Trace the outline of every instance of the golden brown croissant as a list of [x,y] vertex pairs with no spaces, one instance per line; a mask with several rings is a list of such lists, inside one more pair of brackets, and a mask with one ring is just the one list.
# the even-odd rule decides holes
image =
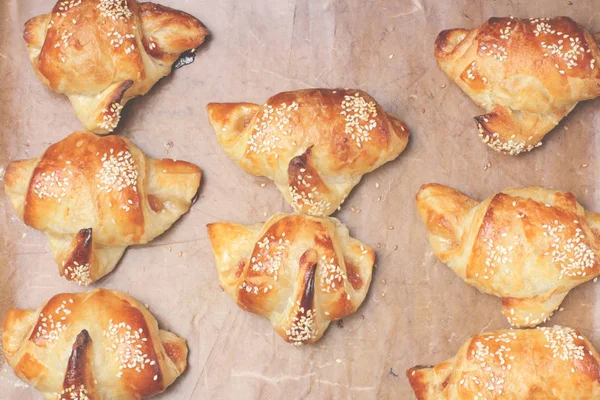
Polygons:
[[600,356],[592,344],[577,331],[566,327],[555,326],[551,327],[523,330],[503,330],[476,335],[461,346],[456,356],[433,367],[415,367],[407,370],[407,376],[418,400],[502,399],[521,400],[583,400],[600,399]]
[[135,0],[59,0],[51,12],[31,19],[25,25],[24,36],[33,67],[42,83],[52,90],[67,95],[85,128],[98,134],[104,134],[114,131],[119,121],[122,108],[132,98],[147,93],[157,81],[171,72],[172,65],[182,53],[196,48],[202,44],[209,32],[200,21],[188,14],[152,3],[139,3]]
[[375,255],[373,250],[350,236],[348,230],[336,219],[305,216],[298,214],[276,214],[264,224],[249,226],[230,223],[216,223],[208,225],[208,233],[212,245],[221,286],[243,309],[269,318],[277,333],[287,341],[297,345],[314,342],[320,339],[331,322],[354,312],[364,300],[370,284]]
[[467,283],[486,293],[502,298],[502,310],[511,325],[523,327],[534,326],[546,321],[557,308],[572,288],[599,275],[600,271],[597,252],[600,247],[600,214],[586,212],[577,202],[574,194],[538,187],[508,189],[485,200],[480,203],[451,188],[435,184],[423,185],[417,196],[417,209],[429,232],[429,240],[436,255]]
[[48,399],[75,400],[143,399],[162,392],[178,378],[186,368],[188,351],[185,340],[168,331],[160,330],[154,317],[137,301],[124,293],[100,289],[84,293],[67,293],[56,295],[36,310],[10,309],[6,315],[3,324],[2,343],[5,357],[17,376],[37,389]]
[[210,124],[214,127],[219,142],[228,156],[237,162],[247,173],[272,179],[287,200],[296,211],[315,216],[329,215],[334,213],[363,175],[396,158],[407,146],[409,131],[405,124],[386,112],[365,92],[354,90],[309,89],[282,93],[272,96],[263,106],[247,103],[212,103],[207,106]]
[[486,110],[486,114],[474,118],[484,142],[497,151],[515,155],[541,145],[543,137],[551,130],[581,101],[595,98],[600,95],[600,78],[598,65],[600,50],[594,37],[569,17],[521,19],[511,18],[492,18],[474,30],[458,29],[445,30],[438,35],[435,45],[435,56],[442,70],[478,105]]
[[128,245],[146,243],[163,233],[183,214],[188,211],[199,186],[201,175],[199,168],[190,163],[165,159],[152,159],[145,156],[139,148],[126,138],[110,136],[100,138],[89,132],[76,132],[48,148],[41,158],[11,162],[7,168],[4,179],[6,192],[19,217],[28,225],[47,234],[50,246],[58,264],[60,274],[67,279],[85,285],[92,283],[113,270]]

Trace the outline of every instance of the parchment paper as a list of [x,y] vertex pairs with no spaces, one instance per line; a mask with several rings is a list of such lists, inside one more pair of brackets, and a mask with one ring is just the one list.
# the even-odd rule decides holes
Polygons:
[[[116,270],[95,286],[125,291],[148,305],[162,327],[186,338],[190,349],[188,370],[160,399],[414,399],[403,371],[416,364],[435,364],[454,355],[461,343],[476,332],[508,327],[497,299],[466,285],[432,254],[424,226],[415,212],[414,197],[422,183],[435,182],[449,185],[481,199],[509,186],[544,185],[574,192],[586,208],[600,212],[597,147],[600,142],[600,100],[580,104],[534,152],[517,157],[498,155],[481,143],[472,118],[482,112],[438,68],[432,54],[435,37],[443,29],[458,27],[472,28],[492,16],[543,17],[567,14],[593,32],[600,31],[600,0],[546,1],[521,0],[279,1],[160,0],[164,4],[189,12],[201,19],[212,32],[212,39],[201,48],[195,62],[159,82],[149,94],[127,104],[118,134],[127,136],[152,157],[171,157],[197,163],[204,172],[200,199],[174,227],[146,246],[130,247]],[[378,259],[370,292],[359,312],[330,327],[320,343],[299,348],[289,345],[274,333],[268,320],[243,311],[220,289],[205,225],[216,220],[255,223],[276,212],[292,210],[271,182],[247,175],[223,154],[208,123],[204,105],[211,101],[247,101],[261,103],[276,92],[310,87],[352,87],[368,91],[390,112],[407,122],[412,132],[408,149],[395,161],[366,176],[336,216],[348,226],[354,236],[376,248]],[[55,0],[4,0],[0,2],[0,167],[15,159],[38,157],[47,146],[82,128],[66,98],[44,89],[30,66],[21,32],[26,19],[49,11]],[[0,318],[10,307],[33,308],[57,293],[84,290],[60,278],[44,235],[18,221],[1,186],[0,197]],[[577,327],[600,349],[600,314],[596,284],[585,284],[570,293],[551,322]],[[0,399],[41,399],[41,394],[21,383],[4,361],[0,361]]]

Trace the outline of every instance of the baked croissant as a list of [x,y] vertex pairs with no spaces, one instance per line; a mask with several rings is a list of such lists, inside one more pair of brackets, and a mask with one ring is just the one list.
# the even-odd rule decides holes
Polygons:
[[486,293],[502,298],[502,310],[511,325],[521,327],[535,326],[547,320],[558,307],[571,289],[599,275],[600,215],[585,211],[572,193],[557,191],[541,187],[532,187],[517,189],[508,189],[485,200],[480,203],[451,188],[435,184],[423,185],[417,196],[417,209],[429,232],[429,240],[435,254],[467,283]]
[[600,357],[593,345],[576,330],[565,327],[556,326],[525,330],[503,330],[476,335],[461,346],[456,356],[433,367],[415,367],[407,370],[407,376],[418,400],[471,399],[479,400],[493,399],[530,400],[536,399],[569,400],[581,400],[600,399]]
[[598,72],[598,63],[600,52],[596,38],[568,17],[524,19],[511,18],[492,18],[473,30],[453,29],[440,32],[435,43],[435,56],[442,70],[479,106],[485,109],[486,113],[475,118],[481,138],[494,150],[512,155],[531,150],[541,145],[543,137],[559,123],[580,101],[594,99],[600,95],[600,76]]
[[202,44],[209,32],[200,21],[186,13],[152,3],[139,3],[135,0],[59,0],[51,12],[31,19],[25,24],[24,35],[32,65],[41,82],[53,91],[67,95],[78,117],[86,129],[98,134],[105,134],[113,131],[119,122],[121,111],[126,102],[134,97],[146,94],[157,81],[171,72],[172,66],[182,53],[195,49]]
[[99,289],[85,293],[67,293],[56,295],[36,310],[10,309],[4,318],[2,342],[5,357],[17,376],[40,391],[46,399],[76,400],[143,399],[162,392],[178,378],[186,368],[188,351],[185,340],[170,332],[159,329],[157,322],[147,309],[130,296],[120,292]]
[[28,225],[47,234],[51,250],[58,264],[61,276],[82,285],[88,285],[112,271],[129,245],[146,243],[163,233],[183,214],[188,211],[199,186],[201,175],[199,168],[190,163],[166,159],[150,159],[128,139],[114,136],[98,137],[88,132],[76,132],[48,148],[41,158],[11,162],[7,167],[4,180],[6,192],[19,217]]
[[356,90],[309,89],[282,93],[273,96],[263,106],[247,103],[212,103],[207,106],[210,123],[216,132],[217,138],[227,155],[238,163],[247,173],[258,176],[265,176],[273,180],[288,202],[299,212],[315,216],[324,216],[334,213],[363,175],[396,158],[407,146],[409,131],[405,124],[395,117],[387,113],[367,93]]
[[354,312],[364,300],[370,284],[375,257],[374,250],[350,236],[347,228],[334,218],[319,218],[294,214],[276,214],[265,223],[249,226],[230,223],[214,223],[208,225],[208,234],[212,245],[221,286],[243,309],[269,318],[276,332],[287,341],[296,345],[315,342],[320,339],[332,320],[340,319]]

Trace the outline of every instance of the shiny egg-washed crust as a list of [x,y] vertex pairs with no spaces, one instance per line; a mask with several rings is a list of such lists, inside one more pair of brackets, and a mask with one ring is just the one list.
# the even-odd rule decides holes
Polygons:
[[17,376],[37,389],[49,400],[108,400],[112,399],[127,400],[143,399],[162,392],[178,378],[186,368],[188,351],[185,340],[168,331],[160,330],[155,319],[144,306],[130,296],[120,292],[99,289],[85,293],[64,293],[53,297],[36,310],[10,309],[3,320],[2,342],[5,358]]
[[409,369],[406,374],[418,400],[465,400],[480,399],[543,400],[600,400],[600,357],[593,345],[577,331],[566,327],[555,326],[553,327],[524,330],[503,330],[476,335],[463,344],[454,357],[433,367],[425,367],[419,366]]
[[348,230],[337,219],[312,217],[298,214],[276,214],[265,223],[249,226],[230,223],[215,223],[208,225],[208,234],[212,245],[221,286],[243,309],[269,318],[276,332],[287,341],[297,345],[314,342],[320,339],[332,320],[340,319],[354,312],[364,300],[370,284],[375,257],[374,250],[350,236]]
[[121,111],[126,102],[134,97],[146,94],[158,80],[170,73],[173,64],[183,52],[198,48],[209,33],[201,22],[189,14],[153,3],[139,3],[135,0],[59,0],[51,13],[32,18],[25,24],[24,35],[32,65],[41,82],[53,91],[67,95],[78,117],[86,129],[98,134],[105,134],[114,130],[119,122]]
[[386,112],[367,93],[357,90],[335,89],[309,89],[280,93],[272,97],[263,106],[247,103],[212,103],[207,106],[209,121],[215,131],[219,142],[228,156],[239,164],[247,173],[258,176],[265,176],[273,180],[287,201],[297,211],[309,215],[322,216],[334,213],[363,175],[396,158],[405,148],[408,142],[409,130],[403,122]]
[[600,275],[600,214],[585,211],[572,193],[553,190],[541,187],[531,187],[505,190],[481,202],[475,200],[451,188],[435,184],[423,185],[416,198],[418,213],[426,225],[434,253],[467,283],[486,293],[502,298],[502,310],[511,325],[521,327],[535,326],[547,320],[558,307],[571,289]]
[[599,73],[600,49],[596,38],[568,17],[520,19],[512,18],[492,18],[474,30],[453,29],[440,32],[435,43],[435,56],[442,70],[479,106],[486,110],[486,114],[475,117],[480,136],[494,150],[512,155],[531,150],[541,145],[543,137],[550,131],[581,101],[593,99],[600,95],[600,77]]
[[89,132],[76,132],[48,148],[40,158],[12,162],[7,167],[4,179],[6,193],[18,215],[28,225],[47,234],[51,250],[58,264],[60,274],[67,279],[86,286],[99,279],[114,269],[127,246],[147,243],[165,231],[183,214],[188,211],[199,188],[201,173],[198,167],[190,163],[168,159],[150,159],[128,139],[115,136],[98,137]]

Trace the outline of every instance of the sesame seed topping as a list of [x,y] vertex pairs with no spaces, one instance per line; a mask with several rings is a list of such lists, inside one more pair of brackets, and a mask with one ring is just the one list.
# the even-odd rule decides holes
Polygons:
[[525,142],[514,141],[514,135],[508,140],[501,139],[498,133],[494,133],[490,135],[487,135],[482,124],[478,122],[477,124],[479,132],[479,135],[487,145],[496,151],[510,154],[511,155],[517,155],[523,152],[528,152],[542,145],[542,141],[534,145],[527,143],[532,139],[531,137]]
[[[70,181],[68,177],[60,177],[60,171],[53,171],[51,172],[43,172],[40,176],[40,180],[33,186],[33,192],[42,200],[44,197],[56,199],[60,204],[63,198],[67,195],[67,191],[70,185]],[[65,167],[61,171],[67,171]]]
[[297,300],[294,312],[295,316],[292,321],[292,324],[289,330],[285,330],[289,341],[298,346],[316,338],[318,334],[318,332],[315,326],[315,310],[311,309],[305,310],[301,305]]
[[290,182],[289,188],[292,201],[292,205],[297,211],[301,211],[314,216],[324,215],[331,207],[331,203],[324,198],[321,198],[317,192],[317,182],[312,175],[303,174],[296,177],[297,181],[296,183]]
[[148,340],[142,328],[135,330],[125,322],[115,323],[110,319],[108,328],[102,334],[111,341],[111,345],[109,349],[116,354],[115,360],[119,363],[119,371],[116,375],[117,378],[121,378],[125,370],[135,371],[139,373],[145,369],[146,365],[155,365],[156,361],[151,359],[142,349],[144,345]]
[[256,154],[276,152],[280,146],[276,143],[281,140],[279,133],[288,136],[291,134],[292,127],[291,120],[292,112],[298,110],[298,104],[294,101],[289,105],[283,103],[276,107],[269,104],[263,105],[263,112],[261,117],[257,119],[258,123],[254,127],[255,132],[252,133],[248,141],[248,145],[247,152]]
[[345,273],[341,268],[334,257],[329,258],[323,254],[318,264],[319,268],[320,281],[321,291],[329,293],[336,291],[342,287],[347,277]]
[[571,328],[556,326],[550,328],[546,327],[539,328],[544,334],[549,344],[545,345],[544,347],[549,348],[553,354],[553,358],[558,358],[564,361],[580,361],[584,360],[585,352],[585,347],[582,345],[577,345],[576,340],[584,341],[583,337],[577,334],[575,330]]
[[35,339],[42,339],[51,344],[57,341],[61,333],[66,331],[68,327],[65,322],[66,318],[71,312],[67,307],[67,302],[65,299],[54,311],[46,315],[42,312],[39,317],[38,324],[38,328],[35,335]]
[[342,109],[340,114],[345,116],[346,123],[345,126],[345,133],[351,136],[356,143],[357,147],[361,148],[363,143],[365,143],[372,139],[370,133],[377,125],[376,116],[377,118],[377,108],[375,102],[371,101],[367,103],[365,99],[357,93],[353,96],[345,95],[341,105]]
[[111,106],[103,111],[103,121],[99,124],[100,128],[105,129],[111,132],[116,128],[121,118],[121,111],[124,107],[119,103],[112,103]]
[[566,277],[585,277],[590,269],[594,268],[595,264],[595,253],[585,242],[586,237],[581,228],[569,229],[564,225],[555,220],[553,224],[544,224],[542,227],[544,231],[544,236],[549,238],[551,250],[547,254],[552,256],[552,262],[558,265],[560,269],[560,274],[559,279]]
[[66,278],[82,286],[86,286],[91,285],[92,281],[90,277],[90,263],[80,264],[75,260],[72,265],[66,266],[65,269]]
[[102,164],[102,168],[96,176],[98,179],[97,188],[102,191],[109,193],[114,190],[119,192],[131,186],[136,193],[137,191],[137,182],[138,174],[134,158],[128,150],[122,151],[114,155],[114,149],[110,149],[109,153],[104,153],[101,159]]
[[78,387],[72,385],[68,388],[62,390],[59,400],[89,400],[88,392],[83,384]]
[[102,17],[110,18],[115,21],[118,20],[128,20],[132,16],[132,12],[128,9],[127,0],[100,0],[97,7],[100,11]]

